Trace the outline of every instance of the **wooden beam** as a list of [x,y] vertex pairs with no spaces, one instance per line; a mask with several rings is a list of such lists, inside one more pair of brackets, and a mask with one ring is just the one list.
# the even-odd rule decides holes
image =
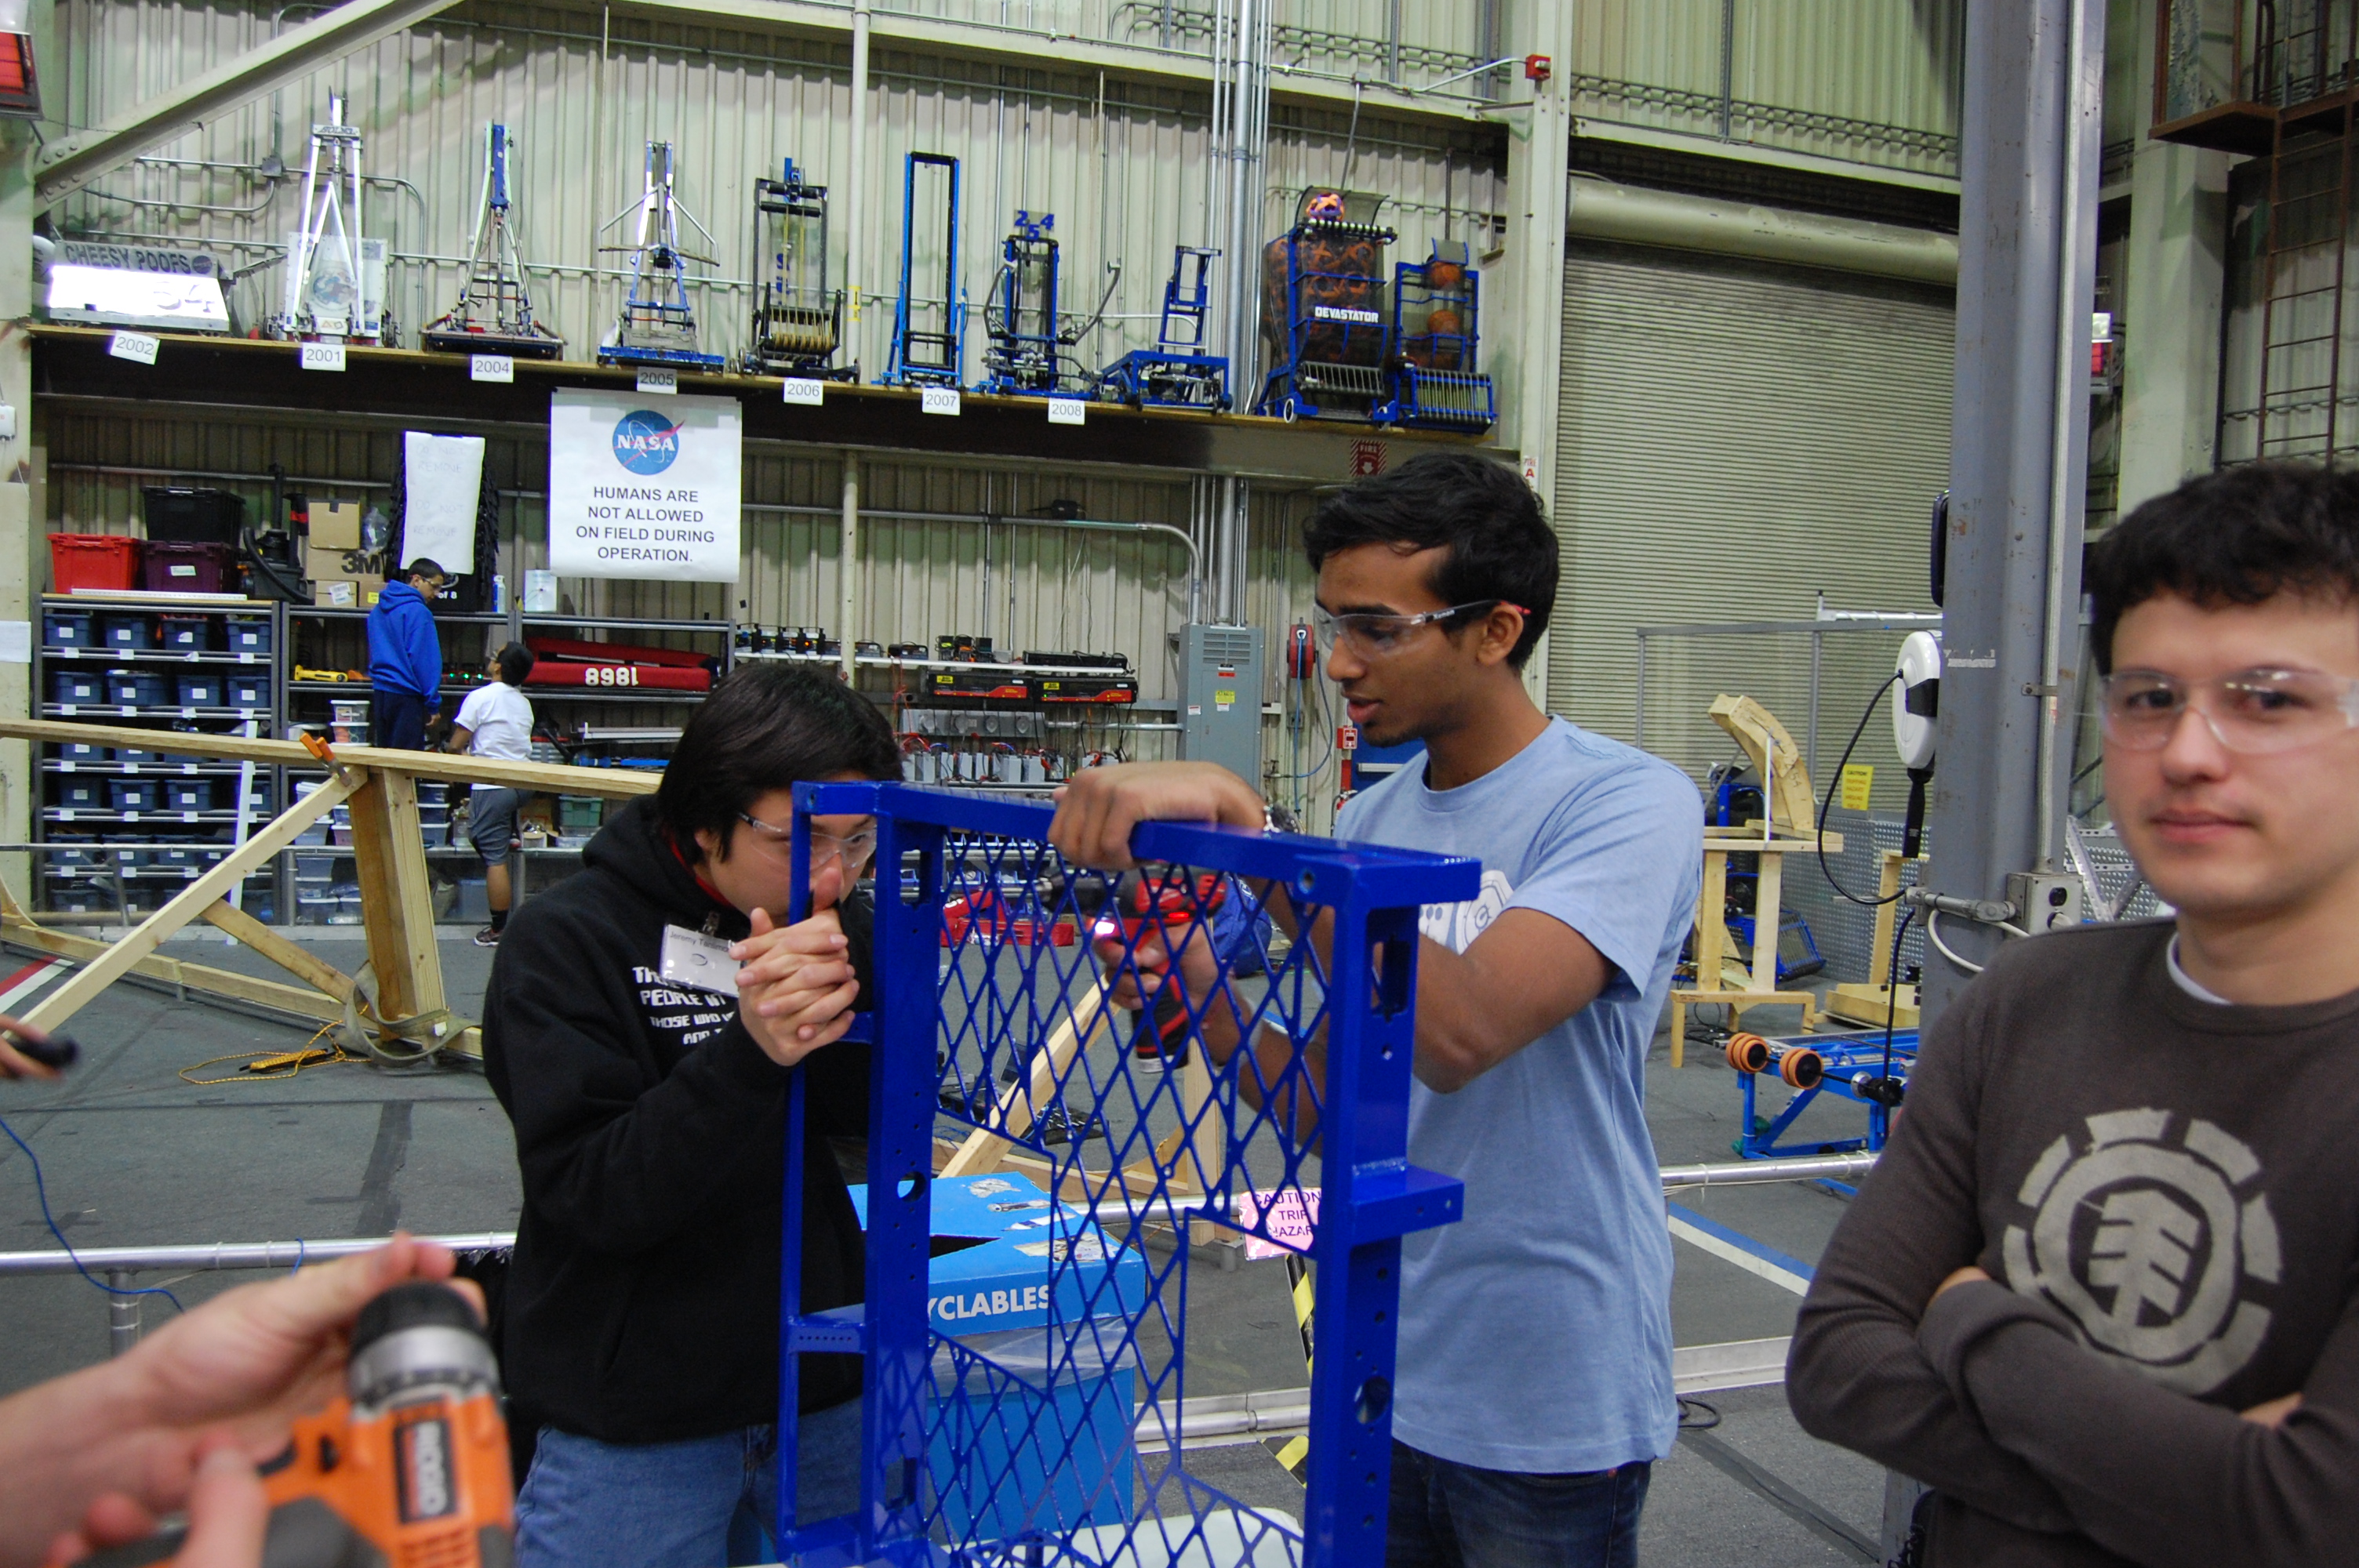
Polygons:
[[[35,1028],[54,1030],[153,951],[163,939],[202,915],[209,907],[218,903],[255,867],[267,861],[312,822],[352,795],[364,780],[346,770],[339,770],[227,855],[153,914],[35,1005],[24,1020]],[[157,731],[142,731],[151,739]]]
[[[655,793],[662,781],[659,771],[510,762],[451,753],[404,751],[350,745],[333,749],[338,762],[462,784],[485,784],[538,793],[623,798]],[[68,720],[0,719],[0,737],[166,751],[167,754],[316,769],[321,763],[299,742],[220,735],[203,735]]]
[[353,984],[352,979],[281,934],[224,901],[205,910],[202,918],[341,1003],[350,994]]
[[415,779],[397,772],[373,771],[349,801],[353,842],[371,965],[377,985],[375,1011],[379,1021],[392,1022],[446,1009],[446,1001],[434,926],[430,882],[418,809]]
[[[342,1004],[309,987],[297,987],[151,954],[139,959],[129,968],[134,972],[200,994],[239,1000],[326,1022],[342,1020]],[[85,963],[105,956],[115,945],[10,919],[0,926],[0,941]]]

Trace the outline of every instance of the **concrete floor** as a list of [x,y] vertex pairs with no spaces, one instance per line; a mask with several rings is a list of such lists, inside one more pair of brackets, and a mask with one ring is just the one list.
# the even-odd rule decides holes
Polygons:
[[[0,1084],[0,1112],[39,1154],[56,1220],[77,1247],[270,1239],[514,1228],[520,1201],[507,1125],[481,1075],[462,1068],[400,1076],[359,1065],[321,1067],[289,1080],[191,1085],[176,1074],[207,1059],[294,1046],[308,1033],[127,983],[115,986],[72,1022],[85,1057],[59,1085]],[[1720,1424],[1687,1438],[1657,1469],[1642,1530],[1641,1560],[1662,1568],[1769,1567],[1869,1561],[1880,1526],[1883,1473],[1870,1463],[1801,1434],[1775,1387],[1707,1394]],[[1272,1260],[1227,1271],[1198,1260],[1190,1267],[1190,1396],[1301,1388],[1306,1380],[1282,1264]],[[12,1328],[0,1364],[0,1392],[97,1360],[106,1350],[105,1299],[76,1277],[0,1277],[0,1310]],[[1675,1242],[1674,1342],[1684,1346],[1788,1335],[1798,1295],[1685,1241]],[[1662,1164],[1727,1160],[1740,1124],[1736,1080],[1713,1050],[1691,1050],[1684,1071],[1669,1072],[1658,1036],[1648,1112]],[[1780,1185],[1697,1193],[1679,1199],[1688,1209],[1805,1263],[1815,1260],[1842,1212],[1843,1199],[1819,1187]],[[1187,1470],[1242,1502],[1299,1513],[1303,1492],[1262,1443],[1188,1451]],[[0,1141],[0,1251],[52,1248],[22,1154]],[[488,980],[491,955],[446,927],[442,953],[453,1005],[469,1011]],[[174,955],[269,975],[268,963],[207,933],[175,941]],[[1846,1101],[1814,1108],[1806,1123],[1833,1137],[1856,1133],[1863,1112]],[[330,929],[302,934],[340,968],[358,963],[358,931]],[[211,1273],[161,1281],[190,1305],[251,1275]],[[1752,1026],[1788,1027],[1771,1011]],[[192,1076],[222,1076],[234,1061]]]

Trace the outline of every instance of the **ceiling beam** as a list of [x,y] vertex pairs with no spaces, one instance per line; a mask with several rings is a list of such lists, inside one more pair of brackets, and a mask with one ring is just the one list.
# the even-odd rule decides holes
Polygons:
[[37,208],[46,208],[195,126],[245,104],[283,84],[451,6],[457,0],[348,0],[340,5],[136,108],[117,122],[52,143],[38,165],[34,180]]

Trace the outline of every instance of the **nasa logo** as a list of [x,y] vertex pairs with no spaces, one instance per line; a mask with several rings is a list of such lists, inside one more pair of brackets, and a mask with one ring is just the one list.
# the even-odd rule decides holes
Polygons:
[[613,449],[617,461],[628,471],[644,477],[658,474],[669,468],[679,456],[680,426],[650,410],[637,410],[625,416],[617,424],[613,434]]

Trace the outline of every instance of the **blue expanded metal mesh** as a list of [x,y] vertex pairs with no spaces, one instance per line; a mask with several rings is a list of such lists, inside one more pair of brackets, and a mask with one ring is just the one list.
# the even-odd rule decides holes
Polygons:
[[[865,1305],[808,1315],[799,1311],[800,1084],[789,1124],[782,1288],[781,1549],[806,1563],[1327,1565],[1382,1560],[1400,1236],[1458,1217],[1461,1186],[1405,1162],[1418,908],[1473,897],[1480,872],[1472,861],[1291,837],[1148,823],[1132,839],[1146,869],[1125,876],[1068,866],[1046,842],[1050,809],[1011,800],[877,784],[799,785],[796,852],[802,884],[807,815],[874,814],[879,830]],[[1179,1413],[1188,1391],[1190,1228],[1213,1223],[1307,1256],[1316,1271],[1309,1457],[1302,1521],[1250,1509],[1189,1471]],[[844,1520],[793,1519],[795,1351],[856,1351],[864,1357],[862,1507]],[[936,1191],[948,1201],[994,1197],[1016,1221],[1030,1283],[968,1297],[929,1290]],[[1264,899],[1315,938],[1289,941],[1256,912]],[[1115,1007],[1108,981],[1127,979],[1147,1005],[1136,1014]],[[989,1136],[936,1177],[938,1145]],[[1183,989],[1158,958],[1158,944],[1197,978]],[[989,1182],[952,1181],[961,1169],[998,1173]]]

